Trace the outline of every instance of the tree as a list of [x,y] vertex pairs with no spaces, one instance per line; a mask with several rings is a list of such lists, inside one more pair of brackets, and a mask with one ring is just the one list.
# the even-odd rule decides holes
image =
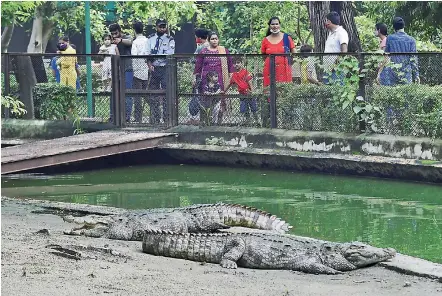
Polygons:
[[312,1],[307,3],[309,13],[310,23],[314,32],[315,42],[315,51],[320,53],[324,51],[327,32],[324,26],[326,15],[331,11],[336,11],[341,17],[341,25],[347,30],[349,37],[349,41],[348,48],[349,52],[358,52],[362,51],[361,45],[356,24],[354,19],[355,13],[355,8],[352,2],[348,1]]
[[1,40],[1,52],[3,53],[7,52],[8,47],[14,31],[15,26],[19,25],[20,26],[31,18],[36,5],[39,5],[39,1],[32,2],[30,1],[23,2],[3,1],[1,7],[1,24],[4,29],[2,33]]

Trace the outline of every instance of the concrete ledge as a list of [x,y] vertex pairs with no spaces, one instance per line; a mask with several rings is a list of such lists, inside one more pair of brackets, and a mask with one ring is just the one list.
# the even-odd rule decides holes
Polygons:
[[181,163],[197,163],[212,164],[226,166],[234,166],[238,165],[252,167],[260,167],[299,171],[351,175],[368,176],[384,178],[394,178],[425,182],[429,182],[442,183],[442,164],[423,165],[416,160],[374,156],[352,155],[325,153],[302,152],[286,150],[252,148],[230,147],[210,145],[176,144],[165,144],[160,147],[167,156]]
[[430,163],[442,161],[442,139],[437,139],[393,136],[389,135],[369,135],[363,134],[359,135],[330,132],[311,132],[275,129],[250,128],[236,127],[215,127],[177,126],[167,131],[179,133],[179,142],[184,143],[204,145],[208,144],[220,146],[238,147],[283,149],[302,152],[332,153],[350,155],[368,155],[425,160]]
[[[19,139],[51,139],[63,137],[72,136],[75,129],[73,122],[69,121],[30,120],[12,119],[2,119],[1,124],[2,124],[1,128],[2,138]],[[87,132],[103,131],[101,130],[115,129],[116,127],[109,123],[82,121],[79,127]]]
[[438,279],[442,283],[442,265],[421,259],[401,254],[397,254],[395,258],[388,262],[383,262],[379,263],[379,265],[389,269],[397,271],[401,273],[434,279]]

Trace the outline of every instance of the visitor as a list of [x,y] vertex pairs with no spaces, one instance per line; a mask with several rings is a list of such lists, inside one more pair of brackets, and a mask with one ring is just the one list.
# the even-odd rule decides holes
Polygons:
[[[156,22],[156,33],[152,34],[147,37],[147,45],[146,49],[148,55],[170,55],[175,53],[175,39],[167,33],[167,21],[164,19],[158,19]],[[165,90],[167,86],[167,72],[166,70],[167,60],[165,56],[152,59],[148,59],[148,66],[151,76],[148,88],[154,90]],[[158,96],[149,98],[150,112],[150,124],[159,124],[161,121],[160,105],[162,105],[163,111],[163,122],[167,125],[168,117],[167,102],[165,96]]]
[[[236,86],[239,94],[242,95],[251,95],[252,91],[252,86],[251,82],[253,77],[245,68],[241,57],[236,57],[232,60],[236,71],[232,75],[230,82],[224,92],[227,93],[231,86]],[[240,100],[240,113],[244,114],[245,118],[245,124],[248,125],[250,124],[250,110],[257,125],[259,122],[257,114],[257,102],[256,98],[246,98],[242,97]]]
[[[378,71],[376,82],[381,85],[391,85],[390,79],[391,75],[391,71],[392,69],[386,65],[388,63],[388,59],[386,56],[386,60],[385,63],[386,64],[382,63],[381,64]],[[379,48],[380,51],[384,52],[386,45],[388,33],[388,29],[386,24],[382,23],[377,23],[375,26],[375,36],[376,36],[380,39]]]
[[[292,38],[288,34],[281,32],[280,25],[280,21],[278,17],[272,17],[268,23],[268,28],[266,36],[263,40],[261,46],[261,53],[266,55],[275,54],[293,53],[297,50]],[[292,78],[291,59],[284,56],[277,56],[275,59],[276,72],[275,74],[276,82],[292,82]],[[268,56],[265,60],[263,74],[263,81],[264,87],[270,86],[270,60]]]
[[[188,124],[196,125],[198,124],[199,102],[199,98],[198,94],[201,93],[200,85],[201,87],[201,81],[197,80],[192,90],[193,95],[188,107],[189,107],[189,113],[188,117],[190,117]],[[194,53],[196,55],[200,53],[203,48],[209,47],[209,43],[207,39],[209,32],[208,30],[201,28],[195,30],[196,49]],[[192,58],[192,62],[195,62],[196,58]]]
[[209,31],[205,29],[201,28],[195,30],[195,36],[196,44],[197,46],[195,51],[194,54],[199,54],[202,49],[208,47],[209,45],[209,43],[207,39],[208,37]]
[[[52,73],[56,82],[56,83],[60,83],[60,72],[58,68],[57,61],[59,57],[60,56],[55,56],[51,59],[49,67],[52,71]],[[76,91],[78,92],[81,90],[80,81],[81,72],[80,71],[78,61],[77,62],[75,66],[75,67],[77,75],[76,84]],[[76,49],[74,44],[70,44],[73,49]],[[56,54],[60,54],[60,52],[61,51],[57,50]]]
[[[348,45],[349,39],[347,31],[340,25],[340,16],[337,12],[333,11],[326,15],[325,27],[329,32],[328,36],[326,40],[324,53],[344,53],[348,52]],[[335,68],[338,64],[340,59],[338,55],[325,55],[323,62],[325,75],[323,80],[325,84],[332,84],[334,80],[342,84],[343,82],[343,75],[337,75]]]
[[[133,89],[141,89],[146,90],[148,87],[148,83],[149,73],[146,61],[143,57],[143,59],[133,59],[134,78],[133,85]],[[147,38],[143,34],[143,22],[135,22],[133,25],[135,36],[132,46],[131,54],[134,56],[141,55],[147,55]],[[143,115],[143,106],[144,98],[140,96],[136,96],[134,100],[134,113],[135,121],[141,123]]]
[[[59,68],[60,76],[60,84],[66,85],[76,89],[77,73],[76,68],[75,70],[77,64],[77,60],[76,56],[61,56],[57,59],[56,63]],[[76,54],[76,50],[72,48],[69,44],[69,38],[65,36],[59,39],[57,46],[58,49],[62,55],[69,54]]]
[[306,84],[310,83],[313,84],[320,85],[322,84],[318,81],[317,76],[315,65],[314,57],[307,54],[312,53],[313,53],[313,47],[307,44],[303,44],[300,49],[301,55],[305,57],[302,61],[301,64],[301,82],[302,84]]
[[[418,60],[416,55],[390,55],[390,59],[393,64],[399,65],[398,69],[391,71],[390,81],[390,85],[403,84],[409,84],[413,82],[420,83],[420,80],[418,66]],[[393,27],[396,32],[388,36],[386,43],[385,52],[388,53],[417,53],[416,44],[416,40],[404,32],[405,22],[400,16],[393,19]]]
[[[102,66],[102,76],[103,90],[106,91],[111,91],[112,87],[111,88],[112,82],[112,73],[111,58],[110,56],[106,56],[103,61]],[[112,38],[110,34],[104,36],[103,40],[103,44],[99,49],[99,54],[114,55],[119,55],[119,54],[117,46],[118,45],[112,44]]]
[[[293,53],[297,50],[294,41],[288,34],[281,32],[280,25],[281,25],[279,17],[272,17],[268,22],[268,27],[266,37],[262,40],[261,49],[261,53],[266,55],[273,54],[285,54]],[[292,66],[291,57],[281,56],[275,56],[275,83],[288,83],[292,82]],[[270,58],[266,57],[264,64],[263,75],[263,84],[265,93],[269,92],[268,86],[269,88],[271,81]],[[263,127],[269,127],[270,123],[270,98],[267,99],[268,104],[262,104],[262,113]]]
[[[198,55],[196,61],[194,73],[194,80],[193,85],[196,85],[197,81],[201,81],[201,89],[204,90],[207,83],[207,76],[209,72],[216,72],[218,75],[218,82],[222,90],[224,90],[230,80],[230,73],[234,72],[232,59],[227,48],[219,45],[219,38],[217,33],[212,32],[208,34],[209,46],[202,49]],[[220,110],[218,113],[217,125],[221,125],[223,119],[223,115],[227,109],[227,103],[225,98],[222,98],[220,105]],[[212,55],[227,55],[225,56],[210,56]]]
[[[109,25],[109,30],[112,37],[112,44],[116,45],[118,49],[119,55],[124,56],[131,55],[132,39],[131,35],[122,33],[120,25],[116,23],[112,23],[114,24]],[[121,61],[121,66],[125,72],[125,89],[132,89],[133,81],[133,70],[132,63],[131,59],[127,58],[123,58]],[[132,111],[133,100],[132,97],[126,97],[126,122],[130,122]]]
[[200,101],[200,122],[206,125],[215,124],[218,122],[218,118],[221,107],[221,99],[217,97],[211,97],[218,94],[224,93],[219,82],[219,76],[218,72],[214,71],[209,71],[205,77],[206,81],[202,90],[204,95]]
[[375,36],[379,38],[380,40],[379,49],[381,50],[385,50],[387,39],[388,33],[388,29],[386,24],[382,23],[377,23],[375,26]]

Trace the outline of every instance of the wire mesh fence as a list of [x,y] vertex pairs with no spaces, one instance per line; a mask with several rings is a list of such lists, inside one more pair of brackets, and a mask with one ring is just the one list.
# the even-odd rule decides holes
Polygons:
[[[110,56],[96,55],[80,55],[32,54],[11,54],[4,55],[2,69],[2,93],[19,99],[25,103],[28,118],[34,117],[38,119],[65,119],[69,114],[62,113],[74,113],[83,120],[100,121],[108,121],[110,117],[111,89],[112,80],[110,60]],[[51,109],[43,112],[37,112],[41,104],[46,108]],[[88,96],[88,86],[91,89]]]
[[[74,92],[74,107],[80,118],[99,121],[111,121],[118,125],[140,125],[162,127],[184,124],[207,126],[217,125],[232,126],[278,128],[311,131],[359,132],[370,130],[384,134],[423,136],[442,138],[442,53],[394,54],[336,54],[300,53],[289,55],[223,55],[215,54],[153,56],[125,56],[77,55],[75,66],[58,78],[55,70],[67,61],[56,62],[61,58],[54,55],[7,54],[9,62],[2,70],[2,89],[4,93],[21,98],[30,92],[42,96],[43,85],[67,84]],[[30,72],[35,73],[36,85],[33,90],[26,89]],[[45,100],[54,99],[61,91],[46,92]],[[74,82],[68,75],[79,77]],[[88,92],[87,85],[90,85],[92,92]]]

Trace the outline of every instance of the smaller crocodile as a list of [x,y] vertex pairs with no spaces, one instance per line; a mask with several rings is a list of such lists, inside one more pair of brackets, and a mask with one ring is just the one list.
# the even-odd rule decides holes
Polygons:
[[196,234],[192,233],[178,234],[169,231],[153,230],[146,230],[142,245],[143,252],[154,255],[186,259],[194,261],[213,263],[218,263],[225,268],[234,268],[241,267],[261,269],[278,269],[298,271],[319,274],[335,274],[367,266],[393,258],[397,252],[390,248],[378,248],[358,242],[338,243],[291,235],[285,235],[254,233],[228,233]]
[[255,208],[234,204],[216,203],[218,204],[205,204],[195,205],[179,208],[168,208],[130,211],[114,215],[90,215],[82,217],[76,217],[69,215],[63,217],[64,221],[83,225],[63,233],[71,235],[82,235],[90,237],[104,237],[112,239],[141,241],[143,239],[144,231],[150,229],[167,230],[179,233],[205,233],[212,232],[234,226],[240,226],[273,231],[279,233],[286,233],[291,227],[289,224],[277,217],[268,213]]

